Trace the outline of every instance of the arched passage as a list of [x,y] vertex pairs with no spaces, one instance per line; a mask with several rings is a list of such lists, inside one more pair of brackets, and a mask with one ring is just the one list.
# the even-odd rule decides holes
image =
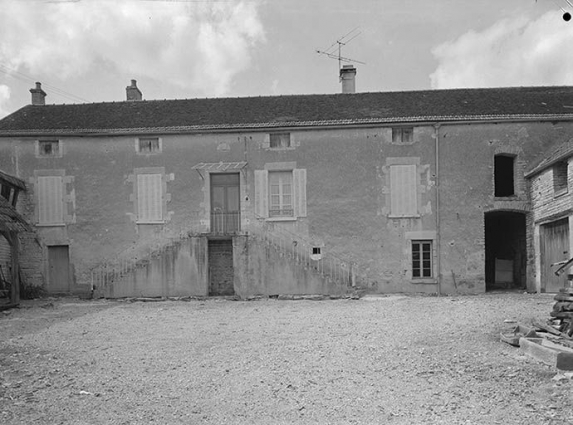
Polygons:
[[485,212],[485,263],[486,291],[501,289],[520,289],[526,287],[526,222],[525,213],[504,211]]

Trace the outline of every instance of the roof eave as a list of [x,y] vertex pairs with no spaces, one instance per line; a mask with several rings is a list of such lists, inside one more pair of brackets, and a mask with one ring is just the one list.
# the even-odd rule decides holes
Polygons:
[[303,130],[317,127],[324,128],[338,128],[380,126],[398,124],[422,124],[426,123],[455,124],[473,123],[551,121],[562,120],[573,120],[573,113],[571,114],[530,114],[496,115],[441,116],[422,116],[354,119],[309,121],[272,122],[258,123],[207,125],[152,127],[97,129],[39,129],[17,130],[0,130],[0,137],[88,136],[115,136],[145,134],[182,134],[212,132],[263,131],[270,129],[296,129]]

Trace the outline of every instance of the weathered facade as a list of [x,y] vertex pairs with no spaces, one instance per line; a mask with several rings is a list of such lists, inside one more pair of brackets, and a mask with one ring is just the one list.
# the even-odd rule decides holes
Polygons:
[[360,287],[373,292],[479,293],[496,288],[539,289],[534,250],[534,221],[525,171],[546,149],[570,139],[573,132],[573,115],[565,105],[573,104],[573,87],[549,87],[264,97],[250,98],[145,101],[133,81],[126,102],[73,105],[43,105],[43,97],[0,121],[0,167],[28,182],[29,190],[20,210],[34,223],[43,245],[41,275],[36,281],[54,292],[94,291],[102,297],[313,294],[339,295]]

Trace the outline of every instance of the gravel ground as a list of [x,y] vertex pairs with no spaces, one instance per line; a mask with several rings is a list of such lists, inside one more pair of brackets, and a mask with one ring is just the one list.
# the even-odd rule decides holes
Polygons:
[[366,297],[359,300],[287,301],[268,299],[253,301],[224,300],[143,302],[85,301],[74,299],[44,299],[28,303],[9,314],[0,313],[0,424],[275,424],[306,423],[337,424],[573,424],[573,385],[568,376],[521,353],[519,349],[498,341],[500,332],[512,330],[515,321],[547,320],[553,304],[553,296],[509,293],[462,297],[392,296]]

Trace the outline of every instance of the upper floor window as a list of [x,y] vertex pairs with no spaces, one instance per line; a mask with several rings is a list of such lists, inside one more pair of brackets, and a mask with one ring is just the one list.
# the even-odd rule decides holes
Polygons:
[[402,165],[390,165],[390,215],[394,217],[407,217],[418,216],[418,173],[416,164],[406,164]]
[[499,154],[501,155],[495,155],[494,160],[494,197],[506,197],[515,195],[514,169],[515,167],[515,156]]
[[270,145],[268,146],[272,149],[283,149],[291,147],[291,137],[290,133],[271,133],[269,136]]
[[37,196],[38,222],[39,225],[60,225],[64,224],[64,185],[63,176],[38,176],[36,187]]
[[146,138],[141,138],[137,139],[136,149],[138,153],[147,154],[158,153],[162,151],[162,142],[160,138],[156,137],[148,137]]
[[392,129],[392,144],[409,144],[413,143],[413,127],[397,127]]
[[568,188],[568,161],[561,161],[554,164],[553,169],[553,183],[554,193],[557,195],[561,193],[567,192]]
[[159,173],[138,173],[136,180],[136,192],[137,200],[136,204],[137,210],[137,223],[162,223],[164,219],[163,212],[164,197],[163,196],[163,175]]
[[293,204],[293,175],[292,171],[271,171],[269,174],[269,217],[275,217],[279,216],[284,217],[292,217],[294,213]]
[[39,140],[37,144],[37,156],[42,157],[61,157],[62,155],[61,148],[59,140]]
[[279,220],[294,220],[298,218],[307,216],[306,185],[306,169],[300,169],[296,168],[296,164],[294,163],[273,163],[265,164],[265,170],[255,170],[255,212],[258,217]]

